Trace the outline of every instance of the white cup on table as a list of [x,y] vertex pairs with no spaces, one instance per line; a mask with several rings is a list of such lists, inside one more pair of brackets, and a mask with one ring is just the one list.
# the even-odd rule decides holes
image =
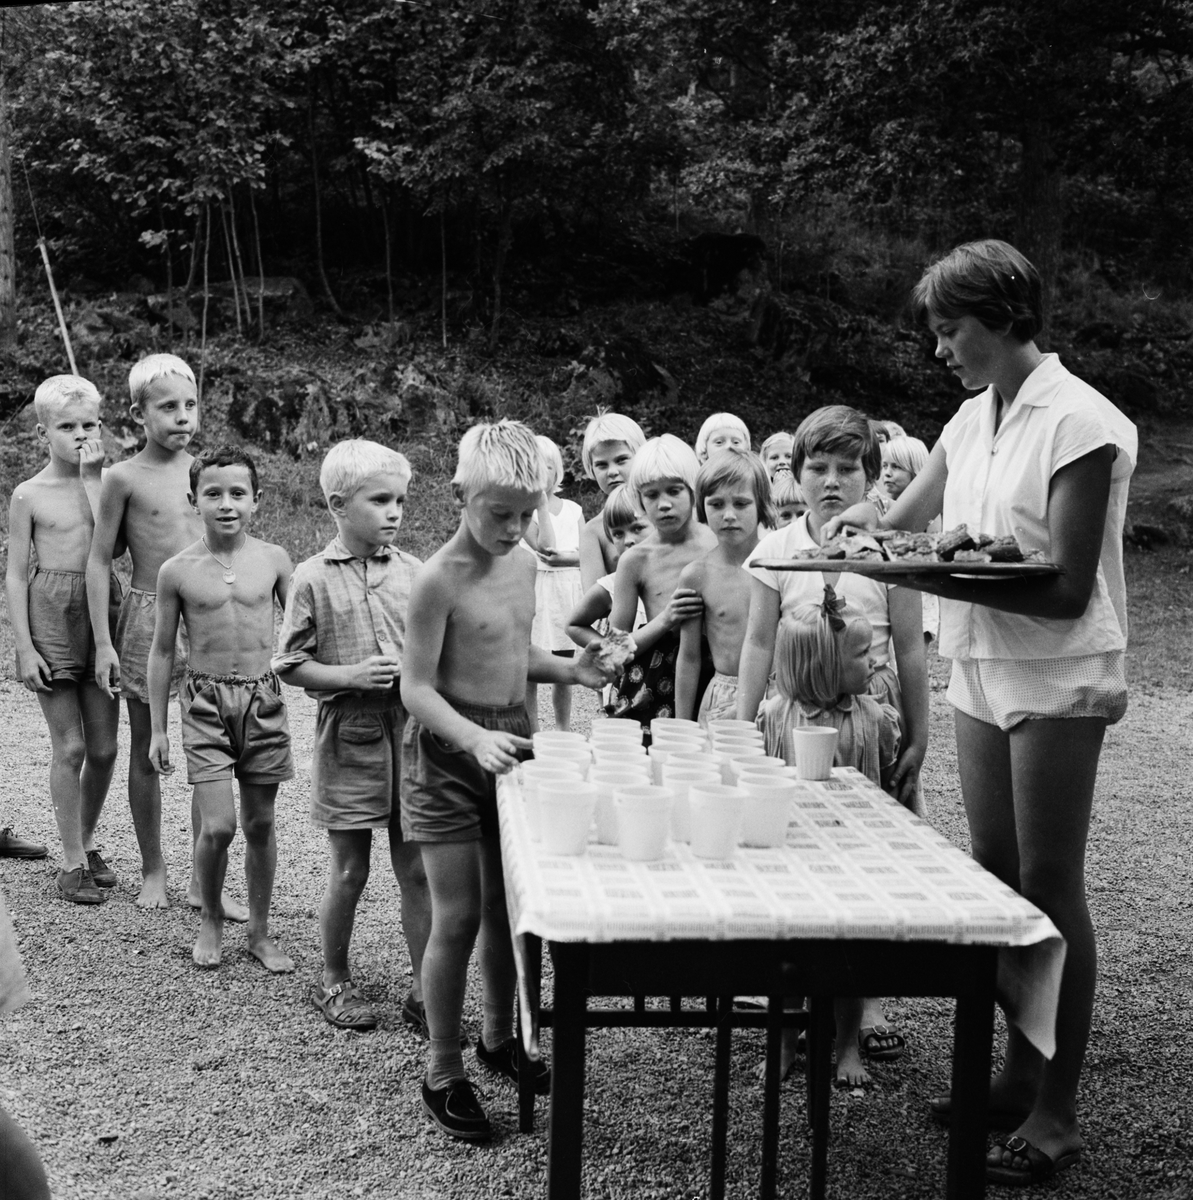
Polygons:
[[741,789],[747,796],[740,839],[744,846],[770,848],[783,845],[797,790],[796,782],[780,777],[754,777],[741,782]]
[[663,857],[670,824],[670,813],[674,798],[673,789],[654,785],[630,785],[615,788],[614,795],[618,826],[618,844],[623,857],[635,861],[652,861]]
[[838,729],[834,727],[816,726],[797,726],[792,729],[791,734],[799,779],[813,781],[830,779],[838,738]]
[[595,765],[590,775],[590,781],[596,786],[596,798],[595,813],[597,842],[607,845],[618,845],[618,831],[617,812],[614,800],[616,789],[638,785],[649,785],[651,776],[644,757],[641,768],[635,763],[617,767]]
[[597,787],[594,783],[569,780],[557,786],[551,780],[539,779],[538,786],[543,849],[548,853],[564,856],[578,856],[585,852],[597,798]]
[[578,769],[572,764],[546,765],[531,761],[521,765],[521,785],[529,834],[532,841],[539,842],[542,836],[541,805],[539,790],[541,784],[560,787],[576,786],[582,782]]
[[674,799],[671,811],[671,836],[674,841],[688,843],[691,839],[691,813],[689,793],[692,786],[706,784],[717,784],[722,781],[719,770],[705,766],[687,766],[674,760],[663,765],[663,785],[674,789]]
[[747,797],[743,789],[722,784],[705,783],[691,785],[688,796],[691,813],[691,850],[695,856],[707,859],[727,859],[732,857],[739,839]]

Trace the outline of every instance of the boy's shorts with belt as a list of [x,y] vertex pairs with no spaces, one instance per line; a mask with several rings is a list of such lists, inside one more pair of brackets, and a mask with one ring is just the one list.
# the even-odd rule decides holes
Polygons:
[[[114,644],[120,661],[121,695],[148,704],[147,663],[153,640],[156,617],[156,593],[130,588],[122,602],[117,622]],[[181,693],[190,649],[184,622],[179,621],[170,694]]]
[[180,697],[182,713],[182,739],[188,767],[188,784],[193,785],[235,778],[243,784],[264,786],[284,782],[294,777],[287,714],[277,677],[271,672],[259,677],[211,674],[188,669]]
[[[411,717],[407,725],[403,745],[403,766],[401,786],[401,821],[404,838],[420,842],[457,842],[472,841],[499,834],[496,798],[496,775],[482,768],[474,756],[441,737]],[[441,692],[441,696],[461,715],[483,728],[529,738],[531,734],[530,720],[524,703],[510,706],[492,706],[463,701]]]
[[[28,620],[31,639],[37,652],[48,664],[51,681],[66,680],[84,682],[95,679],[95,648],[90,621],[84,572],[38,568],[28,582]],[[116,614],[121,602],[120,584],[116,577],[111,576],[109,595],[109,632],[113,631]]]
[[397,834],[398,795],[402,758],[402,735],[407,721],[397,682],[390,690],[380,693],[348,693],[318,703],[311,773],[311,821],[317,826],[335,831],[389,829],[393,822]]

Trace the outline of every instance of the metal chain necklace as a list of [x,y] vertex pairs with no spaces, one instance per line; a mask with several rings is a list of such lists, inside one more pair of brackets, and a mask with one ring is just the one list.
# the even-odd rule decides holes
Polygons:
[[236,575],[233,569],[233,565],[237,557],[247,543],[247,534],[245,541],[232,555],[230,561],[226,564],[215,554],[207,543],[205,536],[201,539],[205,548],[211,556],[223,569],[222,579],[226,584],[231,585],[236,581]]

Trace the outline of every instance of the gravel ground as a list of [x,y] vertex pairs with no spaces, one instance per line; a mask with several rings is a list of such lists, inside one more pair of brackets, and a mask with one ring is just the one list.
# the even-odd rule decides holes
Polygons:
[[[541,1195],[545,1180],[546,1106],[540,1101],[535,1134],[517,1134],[514,1089],[478,1071],[498,1133],[491,1147],[466,1149],[435,1133],[417,1105],[425,1047],[401,1022],[398,1010],[410,984],[394,885],[379,843],[353,944],[356,978],[381,1011],[381,1027],[368,1036],[337,1032],[324,1023],[307,1000],[320,963],[315,913],[325,871],[325,847],[304,816],[314,705],[288,691],[300,773],[278,798],[279,862],[273,930],[299,966],[294,976],[270,977],[243,950],[243,927],[229,927],[222,970],[200,974],[189,960],[199,918],[180,903],[189,862],[188,793],[183,782],[166,783],[163,824],[174,908],[149,914],[135,908],[137,861],[121,766],[101,827],[101,844],[122,879],[110,903],[96,910],[66,905],[55,896],[53,864],[0,859],[0,874],[30,976],[34,1000],[0,1026],[0,1100],[36,1140],[60,1200],[360,1196],[425,1198]],[[1099,996],[1081,1105],[1088,1155],[1055,1189],[1068,1197],[1193,1199],[1193,1124],[1184,1077],[1190,1055],[1193,798],[1187,773],[1192,698],[1173,686],[1135,693],[1129,715],[1107,738],[1089,852],[1089,887],[1102,954]],[[584,1192],[590,1197],[694,1197],[706,1194],[713,1042],[706,1032],[610,1030],[591,1033]],[[910,1038],[905,1060],[873,1069],[874,1085],[862,1095],[833,1093],[830,1194],[866,1200],[942,1196],[946,1135],[926,1116],[927,1097],[948,1087],[951,1004],[914,1000],[891,1002],[889,1013]],[[19,685],[0,682],[1,769],[8,780],[0,821],[57,846],[46,785],[49,744],[37,705]],[[728,1194],[745,1198],[757,1188],[762,1096],[752,1070],[761,1058],[762,1033],[749,1031],[735,1037]],[[932,695],[933,739],[926,776],[936,825],[963,847],[967,842],[954,767],[950,721],[937,668]],[[781,1196],[805,1195],[810,1143],[798,1073],[782,1090]],[[242,845],[237,839],[229,879],[243,894]],[[465,1019],[480,1027],[476,987]],[[578,727],[586,725],[591,706],[578,704]]]

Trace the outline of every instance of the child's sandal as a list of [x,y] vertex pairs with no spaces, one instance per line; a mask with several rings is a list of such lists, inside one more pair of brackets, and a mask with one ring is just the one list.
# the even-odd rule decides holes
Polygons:
[[377,1024],[377,1016],[349,978],[328,989],[317,983],[311,993],[312,1002],[323,1014],[328,1023],[338,1028],[359,1031],[373,1030]]

